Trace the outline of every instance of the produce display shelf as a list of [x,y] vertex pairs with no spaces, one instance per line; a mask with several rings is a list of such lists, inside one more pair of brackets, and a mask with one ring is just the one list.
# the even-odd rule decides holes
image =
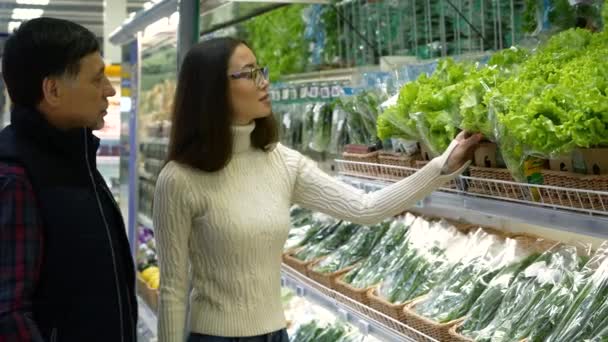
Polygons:
[[138,220],[139,224],[149,229],[154,230],[153,221],[151,218],[146,215],[142,213],[138,213]]
[[[604,239],[608,239],[608,192],[563,188],[486,179],[464,176],[460,176],[455,182],[436,191],[418,204],[417,208],[439,216],[447,210],[458,211],[463,219],[475,224],[485,224],[489,218],[499,226],[501,222],[520,222]],[[368,192],[381,189],[399,179],[413,174],[418,169],[411,168],[340,160],[335,160],[336,170],[340,179],[353,186]],[[522,197],[516,196],[509,198],[494,195],[491,189],[508,188],[513,194],[518,193],[525,195],[535,192],[539,196],[535,202]],[[474,189],[485,188],[489,190],[484,193],[470,192],[473,186]],[[552,192],[560,195],[551,196]],[[476,222],[484,218],[484,222]]]
[[380,340],[390,342],[438,342],[438,341],[406,325],[371,308],[355,301],[347,297],[340,293],[326,287],[311,279],[306,277],[283,263],[282,268],[282,286],[287,287],[295,291],[298,296],[303,297],[310,301],[335,313],[340,318],[359,328],[363,335],[370,335]]
[[146,303],[141,297],[137,296],[138,306],[139,319],[137,328],[138,332],[138,336],[144,341],[149,342],[156,342],[158,338],[157,335],[157,317],[155,313],[150,309]]
[[138,173],[140,178],[148,181],[156,183],[157,180],[155,176],[154,176],[150,173],[143,170],[139,170]]

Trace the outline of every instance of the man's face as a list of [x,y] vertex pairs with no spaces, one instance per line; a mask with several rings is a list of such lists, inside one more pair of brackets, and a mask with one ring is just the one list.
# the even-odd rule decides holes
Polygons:
[[65,121],[73,128],[80,127],[86,127],[95,130],[103,129],[105,123],[104,118],[107,113],[108,103],[108,98],[114,96],[116,92],[104,72],[105,66],[101,55],[97,52],[84,56],[80,61],[80,68],[79,72],[75,77],[66,76],[59,81],[62,95],[57,107],[57,111]]

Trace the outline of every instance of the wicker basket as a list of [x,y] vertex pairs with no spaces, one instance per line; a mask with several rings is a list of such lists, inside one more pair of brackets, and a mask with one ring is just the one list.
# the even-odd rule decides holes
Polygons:
[[[475,340],[460,334],[459,331],[463,324],[464,324],[464,320],[462,320],[450,328],[448,338],[444,340],[440,340],[440,341],[459,342],[475,342]],[[526,338],[518,342],[526,342],[530,341]]]
[[294,252],[292,253],[283,255],[283,262],[291,267],[295,270],[304,275],[307,275],[307,269],[310,264],[317,262],[323,258],[319,258],[309,261],[303,261],[296,258],[295,255],[298,252]]
[[404,303],[400,304],[394,304],[389,302],[383,298],[378,295],[378,287],[374,287],[376,288],[371,288],[368,292],[368,296],[371,307],[376,310],[400,322],[407,324],[404,309],[409,302]]
[[358,162],[356,163],[376,164],[374,165],[363,165],[351,163],[344,163],[342,172],[356,176],[359,176],[377,178],[381,173],[381,168],[379,164],[379,153],[380,152],[376,151],[365,154],[358,154],[345,152],[342,154],[342,158],[347,161]]
[[449,339],[445,341],[456,342],[475,342],[474,340],[465,336],[460,334],[459,332],[464,323],[464,321],[461,322],[453,326],[449,329]]
[[346,273],[335,279],[335,290],[352,299],[356,301],[365,305],[370,306],[370,301],[368,296],[368,292],[377,286],[372,286],[362,289],[356,288],[347,283],[342,280],[346,275]]
[[336,289],[336,279],[340,277],[348,272],[354,268],[354,266],[350,266],[332,273],[321,273],[313,270],[314,268],[321,260],[310,264],[307,268],[307,276],[312,279],[326,287],[332,289]]
[[[525,199],[526,193],[521,191],[520,187],[513,185],[498,183],[487,182],[473,179],[469,180],[468,189],[469,192],[513,199]],[[494,180],[510,182],[514,182],[509,169],[477,167],[472,166],[469,168],[472,179],[473,178]]]
[[[587,190],[591,190],[603,192],[608,193],[608,174],[604,175],[597,175],[585,176],[583,179],[583,188]],[[608,194],[596,195],[592,197],[591,204],[591,209],[600,210],[608,212]]]
[[[380,164],[391,166],[414,168],[415,166],[415,160],[419,158],[419,156],[408,156],[399,154],[389,153],[380,153],[378,158]],[[385,176],[396,179],[402,179],[408,177],[413,174],[413,171],[390,167],[386,167],[382,168],[384,177]]]
[[432,320],[419,314],[415,311],[415,307],[426,299],[428,296],[424,296],[415,300],[404,308],[405,318],[408,326],[439,341],[450,341],[451,337],[449,332],[452,327],[464,321],[464,318],[462,318],[445,323],[439,323]]

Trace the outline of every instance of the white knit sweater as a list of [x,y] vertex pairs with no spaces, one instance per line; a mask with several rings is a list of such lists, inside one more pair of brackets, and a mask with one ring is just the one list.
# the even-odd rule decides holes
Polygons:
[[[251,147],[250,137],[255,125],[234,127],[234,155],[227,168],[210,174],[171,161],[162,171],[157,182],[154,206],[154,219],[161,274],[158,336],[160,342],[183,342],[185,338],[188,300],[191,308],[190,330],[198,333],[228,337],[244,337],[260,335],[285,328],[286,323],[280,298],[280,275],[281,255],[290,227],[289,209],[294,203],[345,220],[363,224],[374,224],[404,211],[458,174],[442,175],[442,169],[455,142],[443,156],[435,159],[414,175],[374,193],[368,194],[343,183],[321,171],[314,163],[297,152],[279,144],[272,152],[264,152]],[[190,274],[193,291],[189,300]]]

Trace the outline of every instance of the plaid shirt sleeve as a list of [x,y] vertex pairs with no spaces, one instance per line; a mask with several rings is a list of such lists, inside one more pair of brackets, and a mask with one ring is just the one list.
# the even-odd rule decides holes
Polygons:
[[19,342],[42,341],[41,335],[32,317],[32,297],[39,277],[41,264],[43,243],[42,228],[34,193],[23,168],[0,163],[0,342]]

